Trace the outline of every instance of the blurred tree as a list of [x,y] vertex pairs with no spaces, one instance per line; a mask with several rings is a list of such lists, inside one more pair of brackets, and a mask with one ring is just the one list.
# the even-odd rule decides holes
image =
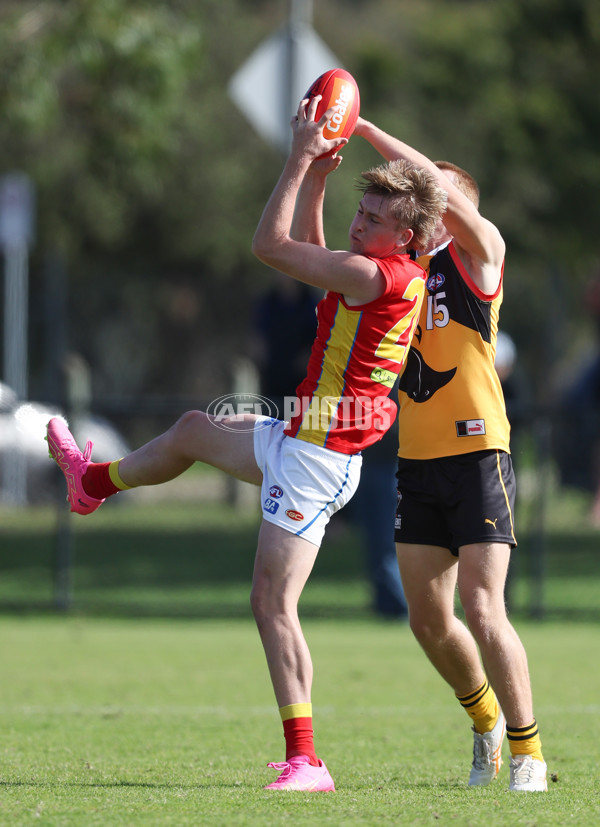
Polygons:
[[[38,257],[56,249],[67,260],[72,282],[72,346],[81,351],[93,366],[96,393],[138,393],[164,381],[163,391],[179,387],[198,367],[198,357],[189,364],[197,329],[203,321],[208,346],[219,352],[221,336],[226,344],[227,307],[236,308],[236,293],[207,305],[217,278],[230,283],[257,263],[251,258],[249,239],[257,220],[256,201],[247,197],[256,180],[260,183],[259,204],[272,184],[257,165],[271,154],[253,134],[242,135],[239,116],[225,94],[225,83],[233,70],[230,51],[233,29],[239,37],[249,32],[232,25],[234,2],[179,2],[164,4],[110,0],[47,1],[5,4],[0,12],[0,103],[4,116],[0,128],[0,170],[23,169],[35,180],[38,198]],[[41,266],[32,274],[33,296],[40,295]],[[238,149],[247,143],[252,150],[246,158]],[[219,381],[227,382],[227,370],[220,370]],[[200,378],[216,372],[199,369]],[[204,37],[205,21],[212,34]],[[171,369],[177,355],[178,371]]]
[[19,3],[10,14],[5,11],[0,25],[0,69],[4,80],[0,88],[2,161],[27,169],[37,183],[40,196],[40,240],[74,250],[82,239],[105,246],[121,243],[131,230],[141,204],[155,204],[162,196],[162,183],[157,171],[166,161],[177,138],[178,115],[182,109],[189,71],[198,63],[200,33],[196,27],[189,27],[174,10],[163,5],[136,3],[123,4],[120,0],[73,0],[69,2]]
[[[281,166],[281,158],[260,140],[226,95],[227,82],[246,57],[285,20],[289,5],[281,0],[174,0],[166,5],[144,0],[5,0],[0,7],[0,172],[20,168],[33,177],[39,194],[37,259],[56,248],[66,258],[72,289],[71,342],[93,365],[95,394],[228,390],[230,354],[244,350],[251,299],[272,277],[251,255],[249,239]],[[598,255],[589,242],[599,221],[598,204],[600,100],[594,86],[600,70],[600,7],[596,0],[420,0],[322,0],[314,5],[314,28],[359,82],[364,115],[436,158],[445,157],[467,167],[481,183],[483,212],[499,225],[508,243],[506,291],[502,322],[546,382],[541,369],[564,313],[578,313],[577,294]],[[345,162],[328,185],[326,227],[329,246],[344,247],[356,202],[348,183],[378,160],[366,143],[354,139],[344,150]],[[32,302],[38,298],[42,267],[33,259]]]
[[577,317],[580,291],[599,254],[589,242],[600,223],[600,207],[596,195],[600,181],[600,152],[597,137],[600,126],[600,101],[595,82],[600,73],[600,5],[594,0],[497,0],[493,3],[462,0],[399,5],[394,14],[386,0],[381,0],[362,11],[353,56],[360,87],[363,114],[434,157],[449,159],[467,168],[478,180],[482,193],[482,210],[499,226],[507,242],[505,298],[501,321],[513,334],[537,379],[540,393],[545,394],[551,381],[547,370],[565,347],[575,347],[579,340],[562,327],[566,317]]

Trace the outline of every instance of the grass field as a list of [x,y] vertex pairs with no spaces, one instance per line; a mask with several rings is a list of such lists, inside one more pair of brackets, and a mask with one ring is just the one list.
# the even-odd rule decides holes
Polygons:
[[[0,619],[0,656],[2,661],[0,823],[56,825],[284,825],[296,820],[308,825],[593,825],[599,822],[598,773],[600,758],[600,685],[596,660],[598,629],[592,625],[521,624],[520,631],[529,651],[537,702],[536,707],[550,772],[558,777],[546,794],[509,794],[507,765],[491,787],[471,790],[466,785],[472,744],[467,718],[426,661],[405,626],[366,620],[307,620],[306,631],[315,664],[314,706],[317,747],[336,779],[336,794],[270,794],[261,788],[276,776],[265,763],[283,758],[283,739],[257,633],[249,620],[184,620],[22,617]],[[438,715],[440,725],[429,724]]]
[[[232,509],[219,502],[136,502],[104,508],[87,520],[48,507],[0,513],[0,825],[94,826],[203,825],[284,825],[300,819],[305,825],[594,825],[599,822],[600,714],[598,531],[586,525],[584,500],[561,495],[551,501],[544,537],[534,537],[535,509],[524,520],[510,590],[513,620],[528,649],[538,719],[550,773],[556,778],[546,795],[508,794],[508,766],[490,788],[470,790],[466,785],[471,757],[469,720],[417,646],[406,624],[379,621],[371,614],[360,541],[351,526],[340,524],[327,537],[300,606],[315,665],[314,706],[317,747],[336,780],[336,794],[272,794],[261,789],[277,775],[265,765],[283,758],[282,730],[248,599],[258,516],[253,508]],[[56,584],[56,553],[72,563]]]
[[[125,616],[250,617],[248,597],[259,518],[257,507],[230,507],[221,500],[177,498],[149,502],[138,492],[127,492],[120,501],[111,501],[88,519],[68,514],[62,494],[58,508],[37,508],[24,511],[0,509],[0,611],[46,611],[67,605],[74,611],[90,614]],[[543,510],[548,513],[540,532],[540,509],[535,501],[524,502],[517,515],[518,548],[513,555],[509,592],[511,611],[520,617],[543,616],[548,620],[600,621],[600,600],[598,554],[600,531],[588,524],[586,497],[556,490]],[[305,614],[314,616],[370,616],[370,599],[361,538],[342,512],[333,519],[302,600]],[[69,559],[68,576],[57,579],[57,556]],[[205,487],[218,487],[209,474]]]

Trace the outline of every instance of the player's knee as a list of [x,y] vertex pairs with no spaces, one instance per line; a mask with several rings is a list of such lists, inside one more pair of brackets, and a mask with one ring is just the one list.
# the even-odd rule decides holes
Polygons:
[[250,603],[254,618],[259,629],[266,625],[275,626],[279,623],[287,624],[287,620],[293,613],[293,600],[282,583],[278,579],[265,574],[255,573],[250,596]]
[[209,422],[208,416],[203,412],[195,410],[191,410],[183,414],[175,423],[170,430],[170,435],[173,446],[176,450],[179,449],[181,453],[185,454],[190,444],[197,441],[199,435],[206,429]]
[[411,608],[409,612],[409,624],[412,632],[421,645],[426,649],[437,641],[446,637],[447,625],[441,615],[436,615],[429,612],[414,610]]
[[208,417],[206,413],[196,410],[190,410],[183,414],[176,422],[174,428],[177,434],[181,436],[182,438],[187,436],[190,431],[196,431],[200,428],[204,427],[205,423],[208,422]]
[[476,640],[483,642],[489,638],[493,630],[501,619],[503,614],[505,614],[503,604],[499,613],[495,603],[487,593],[475,592],[468,599],[463,601],[463,608],[465,615],[465,620],[469,628]]
[[264,619],[266,611],[262,593],[256,585],[253,585],[250,595],[250,604],[252,612],[256,622],[260,627],[261,620]]
[[260,629],[262,624],[268,623],[276,608],[276,603],[272,586],[268,578],[255,576],[252,587],[250,597],[250,603],[254,618]]

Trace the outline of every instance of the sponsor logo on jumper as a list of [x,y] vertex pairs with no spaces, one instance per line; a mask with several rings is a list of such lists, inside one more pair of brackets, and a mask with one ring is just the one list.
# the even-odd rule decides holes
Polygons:
[[428,277],[426,284],[427,288],[430,292],[434,292],[438,289],[444,284],[445,280],[445,276],[441,273],[437,273]]
[[283,495],[283,491],[279,486],[275,485],[274,485],[270,487],[269,492],[270,497],[274,499],[278,499],[282,497]]
[[485,419],[474,419],[470,420],[456,421],[456,429],[458,437],[464,437],[482,435],[486,434],[485,425]]
[[370,379],[374,382],[384,385],[386,387],[392,388],[398,375],[384,368],[375,367],[370,375]]
[[297,511],[290,509],[286,511],[286,516],[290,519],[296,521],[303,521],[304,519],[304,515]]
[[274,500],[268,497],[264,502],[263,506],[265,511],[272,514],[276,513],[279,507],[279,503]]
[[[279,418],[279,410],[273,401],[264,396],[251,393],[233,393],[221,396],[214,400],[207,406],[206,413],[209,414],[211,423],[222,430],[233,431],[251,431],[272,426],[271,419]],[[270,418],[255,426],[255,416],[262,416]],[[254,416],[248,417],[249,414]]]
[[488,518],[485,518],[484,523],[492,525],[496,531],[497,525],[496,525],[498,518],[492,520]]

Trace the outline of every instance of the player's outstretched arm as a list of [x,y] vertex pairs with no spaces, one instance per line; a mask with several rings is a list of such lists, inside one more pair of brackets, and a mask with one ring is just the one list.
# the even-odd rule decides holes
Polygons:
[[488,220],[481,215],[473,202],[456,187],[445,173],[437,168],[433,161],[412,147],[385,132],[370,122],[359,116],[355,129],[355,134],[364,138],[387,160],[403,158],[430,171],[447,194],[448,199],[447,208],[443,218],[447,231],[453,236],[456,249],[470,275],[479,288],[487,295],[494,294],[500,282],[505,252],[505,245],[499,230]]
[[[292,225],[300,189],[314,160],[329,151],[341,148],[347,142],[346,138],[327,140],[322,136],[328,113],[315,123],[314,116],[319,97],[302,101],[298,111],[298,118],[292,121],[293,136],[292,147],[282,173],[265,207],[253,239],[252,249],[255,255],[266,264],[294,278],[316,287],[341,293],[359,303],[371,301],[381,293],[382,279],[376,264],[365,256],[342,251],[329,251],[317,241],[317,236],[322,237],[322,230],[315,227],[317,205],[309,209],[313,211],[298,231],[314,238],[316,242],[299,241],[292,235]],[[307,181],[307,194],[317,191],[324,185],[313,179]]]
[[[326,122],[326,113],[318,122],[313,121],[319,99],[318,95],[309,101],[305,99],[300,103],[297,116],[291,121],[293,136],[291,150],[279,179],[263,211],[254,236],[252,248],[255,255],[265,263],[291,275],[290,266],[297,264],[298,257],[301,253],[296,244],[297,240],[307,242],[306,236],[315,234],[308,231],[308,220],[303,224],[295,227],[295,235],[300,235],[300,240],[292,236],[292,228],[299,192],[313,161],[333,148],[340,148],[348,139],[327,140],[323,136],[323,128]],[[317,193],[321,203],[324,196],[324,182],[309,176],[307,186]],[[312,220],[320,208],[318,204],[313,209]]]
[[338,168],[342,160],[341,156],[336,155],[314,160],[306,173],[298,194],[291,231],[292,238],[296,240],[314,244],[322,247],[326,247],[323,223],[323,208],[327,176]]

